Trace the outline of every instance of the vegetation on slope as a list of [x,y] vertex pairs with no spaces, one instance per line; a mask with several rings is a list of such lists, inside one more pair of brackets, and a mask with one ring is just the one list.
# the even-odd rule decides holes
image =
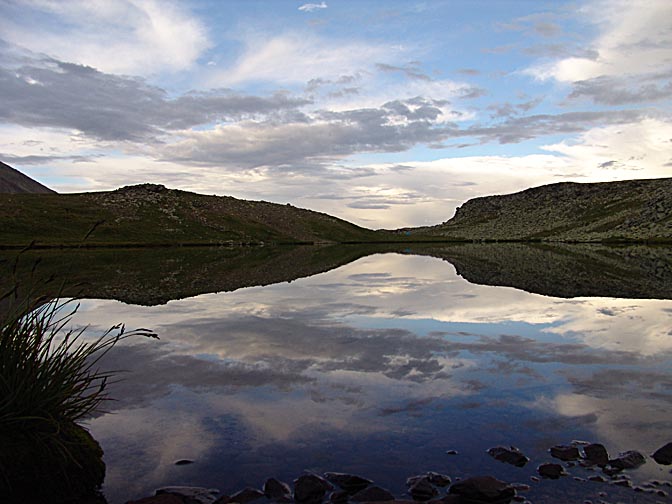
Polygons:
[[672,178],[583,184],[575,183],[559,183],[533,188],[514,194],[476,198],[468,201],[458,209],[452,219],[437,226],[413,230],[413,234],[438,237],[448,240],[497,240],[586,242],[597,241],[637,241],[672,242]]
[[125,187],[111,192],[42,195],[26,194],[0,194],[0,216],[3,226],[0,236],[0,246],[24,246],[34,240],[38,246],[78,245],[86,238],[86,246],[205,244],[264,242],[282,243],[376,241],[387,234],[366,229],[326,214],[273,203],[241,200],[230,197],[209,196],[177,190],[171,190],[159,185],[145,184]]

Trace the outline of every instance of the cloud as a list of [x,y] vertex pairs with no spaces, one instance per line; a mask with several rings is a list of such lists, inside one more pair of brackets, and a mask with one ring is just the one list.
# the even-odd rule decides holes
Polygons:
[[376,61],[385,61],[394,57],[400,51],[391,46],[379,45],[364,41],[354,40],[328,40],[304,33],[291,32],[269,38],[268,34],[246,34],[241,38],[245,48],[242,54],[231,67],[213,73],[208,82],[213,87],[237,85],[252,82],[271,82],[276,85],[305,84],[314,79],[336,80],[345,75],[349,75],[367,69]]
[[310,102],[281,93],[268,97],[243,95],[224,89],[207,92],[191,92],[171,99],[167,92],[138,78],[110,75],[86,66],[45,58],[19,62],[0,68],[0,93],[3,97],[3,105],[0,109],[0,121],[26,126],[43,126],[78,130],[91,137],[103,140],[120,141],[143,141],[159,136],[165,132],[223,120],[233,120],[295,109]]
[[[0,31],[6,40],[35,52],[47,54],[55,58],[87,65],[105,72],[139,75],[150,75],[162,71],[174,72],[190,68],[210,45],[208,34],[202,23],[198,20],[179,3],[154,0],[123,0],[112,2],[93,2],[86,0],[73,0],[65,2],[54,0],[22,0],[2,3],[0,7]],[[34,21],[45,17],[49,19],[49,24]]]
[[628,76],[636,81],[636,76],[656,74],[663,68],[670,68],[672,57],[672,35],[668,21],[672,16],[672,4],[664,0],[646,0],[635,3],[624,0],[609,1],[605,0],[597,0],[585,4],[577,14],[590,21],[598,28],[599,34],[593,41],[584,44],[592,50],[595,57],[571,57],[534,66],[528,69],[528,73],[540,79],[552,78],[562,82],[586,81],[600,77],[613,77]]
[[325,9],[329,6],[324,1],[318,4],[316,3],[308,3],[304,4],[299,7],[298,6],[298,10],[306,12],[312,12],[318,10]]

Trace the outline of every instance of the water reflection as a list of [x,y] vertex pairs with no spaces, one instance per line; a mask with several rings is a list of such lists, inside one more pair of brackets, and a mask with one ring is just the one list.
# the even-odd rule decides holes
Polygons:
[[[672,391],[672,301],[581,297],[569,299],[533,294],[514,288],[470,284],[433,251],[427,255],[375,254],[330,271],[293,282],[193,297],[150,307],[129,306],[118,301],[86,300],[77,321],[103,328],[119,321],[156,330],[162,339],[159,343],[124,345],[109,355],[106,367],[130,370],[112,392],[119,400],[110,405],[110,413],[91,420],[91,431],[105,448],[108,471],[105,491],[111,503],[146,494],[163,484],[187,484],[217,487],[226,492],[261,483],[268,475],[291,480],[304,469],[357,472],[401,495],[406,475],[434,469],[455,476],[491,474],[510,481],[527,481],[537,463],[550,459],[546,451],[551,445],[582,438],[604,443],[612,453],[633,448],[649,453],[670,440]],[[575,488],[578,483],[565,479],[561,493],[547,481],[528,495],[536,502],[565,502],[566,494],[596,493],[604,488]],[[498,444],[519,446],[535,463],[523,469],[506,466],[488,457],[484,450]],[[666,479],[670,474],[650,460],[634,477]],[[181,457],[197,461],[191,466],[174,466]],[[448,449],[458,450],[458,457],[445,455]]]

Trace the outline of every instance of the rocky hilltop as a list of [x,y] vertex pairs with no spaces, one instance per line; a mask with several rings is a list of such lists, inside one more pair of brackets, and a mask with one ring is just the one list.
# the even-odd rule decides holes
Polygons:
[[0,193],[56,193],[52,190],[8,165],[4,163],[0,162]]
[[473,198],[458,208],[453,218],[439,225],[412,230],[411,234],[438,237],[448,240],[494,240],[593,242],[602,241],[635,241],[672,242],[672,178],[660,179],[637,180],[601,183],[558,183],[529,189],[513,194]]
[[34,240],[40,246],[186,245],[260,243],[349,242],[377,240],[384,234],[363,228],[329,215],[296,207],[260,201],[249,201],[230,197],[210,196],[166,188],[161,185],[143,184],[124,187],[115,191],[72,194],[0,194],[0,219],[3,223],[0,238],[0,246],[24,246]]

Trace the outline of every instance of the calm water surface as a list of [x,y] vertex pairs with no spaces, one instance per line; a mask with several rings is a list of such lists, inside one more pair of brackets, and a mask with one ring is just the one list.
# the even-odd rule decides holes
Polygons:
[[[108,357],[105,367],[127,370],[123,381],[113,386],[109,412],[91,420],[87,426],[106,451],[107,476],[104,491],[111,504],[152,494],[156,487],[179,484],[219,488],[224,494],[249,486],[260,487],[268,476],[290,481],[306,470],[355,472],[402,496],[405,477],[432,469],[456,477],[490,474],[510,482],[529,482],[534,488],[525,494],[534,502],[582,502],[606,491],[611,502],[654,502],[658,499],[607,485],[573,480],[592,474],[578,467],[560,481],[530,482],[537,464],[551,460],[548,447],[578,439],[604,443],[612,454],[634,448],[648,454],[672,439],[672,300],[579,297],[564,299],[532,294],[514,288],[474,285],[459,277],[451,264],[436,258],[388,253],[369,256],[328,272],[287,283],[202,295],[148,308],[106,300],[84,300],[75,321],[102,330],[115,323],[155,329],[162,340],[124,343]],[[533,460],[520,469],[493,460],[485,450],[500,444],[517,446]],[[631,474],[635,482],[672,479],[669,469],[650,460]],[[178,459],[194,460],[192,465],[175,466]]]

